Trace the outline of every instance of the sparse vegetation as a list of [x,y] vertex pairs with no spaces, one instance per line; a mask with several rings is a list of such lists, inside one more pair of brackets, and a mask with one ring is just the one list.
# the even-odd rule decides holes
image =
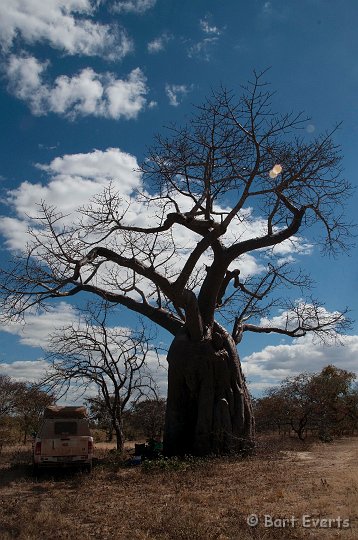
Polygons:
[[[91,538],[133,540],[256,540],[313,538],[320,539],[339,537],[352,540],[357,538],[358,516],[358,487],[357,438],[345,438],[327,445],[309,439],[304,442],[275,435],[260,438],[256,455],[245,459],[231,457],[210,459],[159,460],[156,464],[148,461],[144,467],[128,467],[125,462],[128,455],[109,450],[107,446],[99,444],[97,450],[98,463],[91,476],[70,472],[46,473],[36,482],[32,477],[29,463],[30,452],[23,447],[6,447],[0,458],[0,539],[5,540],[29,540],[41,538],[61,539],[68,538]],[[294,527],[263,527],[264,514],[280,519],[308,515],[315,518],[350,518],[350,528],[305,528],[299,523]],[[248,527],[246,519],[251,514],[257,514],[262,520],[257,527]]]
[[344,435],[354,435],[358,427],[358,388],[355,382],[356,374],[328,364],[320,373],[301,373],[293,377],[283,380],[279,386],[269,389],[264,397],[255,400],[255,410],[256,426],[259,431],[277,431],[284,434],[294,433],[300,440],[304,440],[309,432],[319,437],[322,442],[330,442],[332,438]]
[[5,444],[15,444],[21,441],[26,444],[28,435],[37,430],[42,416],[44,407],[54,402],[54,397],[50,394],[43,391],[34,384],[27,382],[20,382],[0,373],[0,453]]

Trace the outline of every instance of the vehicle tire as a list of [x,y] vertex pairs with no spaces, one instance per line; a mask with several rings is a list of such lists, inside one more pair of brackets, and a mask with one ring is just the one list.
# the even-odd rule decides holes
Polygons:
[[36,479],[38,479],[40,475],[40,466],[39,468],[38,464],[33,463],[32,470],[33,477]]
[[84,472],[88,473],[86,474],[91,474],[92,470],[92,463],[87,463],[89,464],[85,464],[83,467]]

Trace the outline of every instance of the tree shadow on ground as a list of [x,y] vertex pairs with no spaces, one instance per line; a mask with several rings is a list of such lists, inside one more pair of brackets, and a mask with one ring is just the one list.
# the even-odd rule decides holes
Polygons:
[[9,466],[0,468],[0,488],[8,486],[12,483],[30,479],[32,476],[32,468],[30,464],[15,464]]
[[34,474],[32,464],[28,463],[21,464],[15,464],[5,467],[0,467],[0,490],[11,485],[20,482],[28,482],[33,484],[32,490],[38,492],[47,491],[46,484],[51,483],[57,483],[66,482],[68,488],[68,482],[73,483],[75,488],[83,479],[88,477],[88,473],[76,468],[71,468],[61,469],[51,468],[43,470],[38,473]]

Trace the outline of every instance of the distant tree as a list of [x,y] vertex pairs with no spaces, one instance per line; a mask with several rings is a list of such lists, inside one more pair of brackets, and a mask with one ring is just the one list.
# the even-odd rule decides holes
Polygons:
[[8,376],[4,374],[0,374],[0,453],[4,444],[8,443],[11,437],[12,428],[14,427],[14,422],[12,416],[14,414],[15,410],[18,393],[20,392],[21,386],[20,384],[13,380]]
[[[102,304],[99,306],[88,306],[87,310],[82,310],[79,321],[59,330],[51,336],[50,352],[48,358],[52,364],[42,383],[45,387],[56,391],[58,395],[64,395],[73,384],[84,393],[94,389],[99,392],[100,398],[97,402],[97,408],[105,406],[111,425],[116,437],[117,450],[123,450],[124,438],[122,416],[124,409],[141,396],[150,394],[155,385],[147,364],[148,356],[151,349],[144,329],[136,332],[120,327],[108,327],[107,320],[109,309],[108,305]],[[92,400],[92,407],[96,402],[95,396]]]
[[279,386],[269,389],[266,396],[256,401],[256,411],[258,423],[258,427],[273,426],[271,425],[287,426],[296,433],[300,440],[304,440],[308,429],[317,433],[321,439],[328,440],[332,435],[341,433],[343,428],[354,430],[357,425],[357,391],[353,384],[356,377],[354,373],[338,368],[329,364],[318,373],[303,373],[283,380]]
[[[14,266],[8,265],[1,270],[0,288],[4,318],[8,320],[52,299],[72,298],[81,293],[89,293],[121,305],[148,318],[172,334],[173,341],[168,354],[168,392],[164,446],[166,454],[227,452],[248,450],[254,444],[254,423],[250,397],[241,368],[237,347],[246,333],[277,333],[295,338],[311,333],[325,337],[344,331],[348,323],[345,311],[329,312],[307,293],[312,282],[295,267],[291,258],[282,259],[278,248],[284,241],[297,245],[299,238],[311,236],[326,251],[336,252],[346,246],[351,227],[343,218],[342,207],[351,190],[347,181],[342,178],[340,150],[332,138],[334,130],[314,138],[303,130],[308,120],[303,115],[290,113],[278,114],[272,109],[272,94],[260,75],[254,74],[253,79],[238,98],[224,88],[213,91],[184,127],[170,126],[166,135],[157,137],[141,167],[145,185],[141,192],[127,200],[110,186],[76,217],[72,227],[64,226],[64,214],[44,202],[30,235],[27,254],[17,254]],[[288,313],[277,324],[262,321],[275,308]],[[249,272],[248,265],[254,255],[260,259],[260,272]],[[288,297],[288,288],[298,287],[300,302]]]
[[6,416],[12,414],[16,408],[16,404],[19,394],[21,393],[22,387],[21,383],[15,381],[8,376],[0,373],[0,420]]
[[311,376],[306,373],[302,373],[294,377],[285,379],[281,384],[278,394],[283,401],[283,409],[282,413],[284,418],[291,428],[297,435],[300,440],[304,440],[306,435],[307,427],[309,420],[314,416],[314,398],[310,390],[310,384]]
[[21,390],[17,395],[15,407],[15,414],[21,431],[23,436],[23,444],[26,444],[28,435],[38,431],[40,422],[45,408],[55,402],[54,396],[38,388],[36,384],[26,383],[21,383]]
[[139,431],[140,431],[149,439],[161,440],[163,432],[165,419],[166,401],[162,398],[158,398],[154,399],[147,399],[136,402],[131,409],[130,419],[133,426]]
[[351,411],[355,410],[349,407],[349,403],[354,403],[354,391],[352,386],[356,377],[355,373],[340,369],[332,365],[328,365],[319,373],[312,376],[309,385],[308,391],[313,404],[312,422],[316,427],[321,438],[329,437],[334,433],[339,433],[347,420],[352,419]]
[[38,388],[36,384],[16,381],[5,375],[0,374],[0,433],[5,424],[9,424],[9,418],[13,427],[17,424],[22,434],[23,443],[26,444],[28,434],[33,431],[37,431],[44,408],[48,405],[54,403],[54,397]]
[[282,396],[275,392],[271,393],[268,390],[268,395],[253,400],[256,427],[259,432],[270,430],[274,431],[278,430],[279,433],[287,427],[287,418],[285,418],[285,404],[283,396]]

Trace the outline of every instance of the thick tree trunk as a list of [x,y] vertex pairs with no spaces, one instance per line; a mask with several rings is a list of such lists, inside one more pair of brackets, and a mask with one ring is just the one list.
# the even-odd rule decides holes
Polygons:
[[188,334],[184,328],[175,338],[168,353],[169,372],[168,379],[168,395],[164,439],[164,454],[169,455],[179,455],[190,454],[199,455],[220,454],[233,452],[248,453],[254,446],[254,423],[250,398],[241,369],[235,343],[229,334],[216,323],[211,340],[191,341]]

